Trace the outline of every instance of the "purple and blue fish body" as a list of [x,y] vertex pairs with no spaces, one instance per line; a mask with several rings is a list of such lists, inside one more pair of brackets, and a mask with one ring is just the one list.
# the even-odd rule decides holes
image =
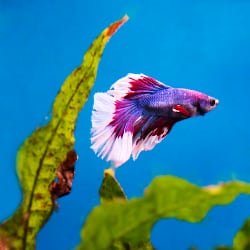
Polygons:
[[129,159],[131,155],[135,161],[141,151],[147,151],[152,149],[168,134],[175,123],[194,116],[203,115],[216,107],[218,103],[218,100],[203,93],[189,89],[175,88],[166,85],[152,78],[142,74],[129,74],[125,77],[120,79],[112,85],[110,90],[105,93],[96,93],[94,97],[94,104],[92,116],[91,143],[91,147],[101,158],[111,162],[114,167],[119,167]]

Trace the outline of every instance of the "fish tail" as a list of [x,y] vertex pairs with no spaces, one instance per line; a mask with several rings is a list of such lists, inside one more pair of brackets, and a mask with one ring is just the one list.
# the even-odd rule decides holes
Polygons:
[[142,99],[150,94],[154,94],[156,91],[168,88],[166,85],[150,77],[140,74],[128,74],[128,75],[120,79],[112,85],[110,90],[106,93],[96,93],[94,97],[94,105],[92,114],[91,147],[98,156],[112,162],[113,167],[118,167],[128,160],[132,154],[133,159],[136,159],[141,151],[146,150],[150,150],[165,137],[167,133],[165,121],[155,116],[151,116],[144,112],[143,107],[138,104],[138,100]]
[[96,93],[94,97],[94,106],[92,114],[92,118],[91,141],[92,145],[91,147],[98,156],[102,158],[112,162],[112,166],[117,167],[121,165],[129,159],[132,151],[133,124],[134,124],[139,115],[139,111],[134,101],[128,100],[119,100],[118,95],[114,95],[110,93]]

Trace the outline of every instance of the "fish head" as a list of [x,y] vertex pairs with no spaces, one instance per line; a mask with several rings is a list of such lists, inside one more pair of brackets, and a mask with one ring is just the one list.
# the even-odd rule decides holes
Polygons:
[[184,89],[178,89],[178,99],[174,101],[176,103],[172,106],[172,110],[174,117],[180,120],[195,116],[201,115],[205,115],[208,112],[212,110],[219,104],[219,100],[213,97],[207,95],[203,93],[197,91]]
[[196,106],[197,114],[198,115],[203,115],[212,110],[219,104],[219,100],[213,97],[202,94],[202,95],[194,105]]

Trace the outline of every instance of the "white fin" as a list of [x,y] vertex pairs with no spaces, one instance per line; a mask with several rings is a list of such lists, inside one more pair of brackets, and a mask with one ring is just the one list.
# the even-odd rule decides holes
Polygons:
[[129,73],[128,75],[120,79],[113,84],[110,89],[107,93],[112,96],[113,96],[117,99],[120,99],[126,95],[129,91],[130,85],[131,87],[130,80],[132,79],[137,80],[143,75],[141,74],[135,74]]
[[112,121],[115,108],[114,101],[115,103],[116,98],[106,93],[97,93],[94,97],[94,109],[92,113],[92,118],[91,141],[92,145],[91,147],[97,155],[106,160],[111,161],[114,167],[118,167],[128,160],[130,157],[132,149],[132,133],[126,132],[120,137],[115,137],[114,132],[114,128],[108,124]]

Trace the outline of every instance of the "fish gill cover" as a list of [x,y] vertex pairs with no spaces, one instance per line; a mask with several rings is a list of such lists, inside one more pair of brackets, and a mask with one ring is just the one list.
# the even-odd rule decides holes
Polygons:
[[[71,73],[63,84],[54,102],[52,110],[52,118],[46,126],[38,128],[28,137],[20,148],[17,155],[17,171],[23,194],[22,202],[14,214],[0,225],[0,249],[19,249],[27,250],[36,248],[36,237],[40,230],[49,219],[56,207],[58,198],[70,192],[74,174],[77,155],[74,149],[74,131],[78,115],[85,103],[96,78],[97,68],[105,46],[109,39],[123,23],[129,18],[125,16],[107,28],[98,36],[84,56],[82,64]],[[127,199],[124,191],[114,176],[113,171],[109,170],[104,172],[104,178],[100,188],[100,194],[101,204],[92,210],[85,222],[81,233],[82,239],[76,249],[154,249],[150,242],[150,232],[155,223],[162,218],[175,218],[193,223],[202,220],[210,209],[218,205],[225,205],[233,201],[239,194],[244,193],[250,195],[250,184],[237,181],[206,187],[198,187],[183,179],[172,176],[164,176],[156,177],[145,191],[144,197],[139,198]],[[235,237],[233,249],[249,249],[249,219]]]

